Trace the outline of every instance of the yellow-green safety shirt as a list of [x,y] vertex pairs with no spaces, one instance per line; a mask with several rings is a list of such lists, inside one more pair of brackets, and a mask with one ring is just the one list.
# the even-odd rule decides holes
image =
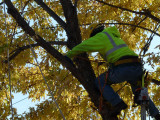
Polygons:
[[101,32],[90,38],[84,41],[76,46],[70,51],[67,54],[68,57],[71,58],[81,53],[86,52],[99,52],[103,59],[110,63],[114,63],[115,62],[120,58],[124,56],[139,56],[133,51],[132,51],[120,37],[120,34],[118,30],[114,25],[113,27],[109,27],[105,29]]

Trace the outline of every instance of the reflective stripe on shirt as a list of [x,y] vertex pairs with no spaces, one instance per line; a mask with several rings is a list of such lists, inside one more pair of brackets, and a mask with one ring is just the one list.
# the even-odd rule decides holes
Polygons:
[[106,34],[110,41],[113,46],[113,48],[106,52],[105,56],[107,57],[109,55],[115,51],[123,47],[127,47],[127,45],[125,44],[116,45],[116,44],[112,38],[107,32],[102,32]]

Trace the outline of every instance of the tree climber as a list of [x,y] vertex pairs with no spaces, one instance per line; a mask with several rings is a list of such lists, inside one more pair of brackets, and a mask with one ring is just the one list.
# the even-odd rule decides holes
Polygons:
[[[127,108],[127,106],[124,102],[119,96],[112,88],[110,85],[113,84],[120,83],[126,81],[131,84],[131,86],[133,94],[135,94],[135,90],[140,87],[136,83],[141,79],[143,72],[143,68],[140,60],[135,52],[130,49],[120,37],[120,33],[116,27],[115,26],[106,28],[104,30],[104,26],[100,24],[95,23],[91,25],[90,25],[88,29],[88,39],[76,46],[70,51],[66,54],[67,59],[71,61],[70,58],[72,58],[77,55],[84,52],[99,52],[102,58],[110,64],[109,66],[107,82],[106,85],[105,82],[106,76],[106,72],[102,74],[95,80],[95,84],[99,91],[101,87],[103,90],[103,96],[105,100],[111,104],[115,111],[110,114],[113,116],[118,115],[121,111],[122,110]],[[150,115],[158,120],[160,120],[160,115],[158,110],[155,106],[151,99],[149,99],[149,109]],[[99,86],[98,79],[100,80],[100,84]],[[104,85],[106,86],[103,88]]]

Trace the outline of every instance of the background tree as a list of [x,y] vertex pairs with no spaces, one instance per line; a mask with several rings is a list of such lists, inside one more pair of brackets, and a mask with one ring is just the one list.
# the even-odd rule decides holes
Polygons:
[[[36,57],[38,57],[42,71],[66,119],[118,119],[117,118],[111,118],[109,114],[110,110],[108,105],[104,103],[100,107],[100,93],[95,90],[94,79],[108,68],[104,64],[97,69],[98,64],[95,59],[101,59],[99,55],[95,54],[85,53],[77,56],[74,60],[75,65],[73,65],[65,59],[64,54],[69,50],[86,39],[86,28],[93,23],[103,23],[107,27],[115,24],[121,33],[121,37],[129,46],[133,50],[138,51],[142,48],[148,39],[150,34],[153,33],[158,36],[160,36],[160,30],[155,30],[156,26],[160,23],[160,12],[159,10],[160,0],[116,0],[112,1],[102,0],[44,0],[13,0],[12,2],[9,0],[3,0],[7,7],[8,14],[4,15],[3,2],[0,3],[1,7],[0,12],[0,26],[0,33],[1,37],[0,50],[1,55],[0,60],[2,64],[0,64],[0,77],[1,75],[0,84],[0,105],[2,109],[0,109],[0,119],[6,119],[11,114],[9,106],[10,106],[9,86],[7,60],[7,47],[10,52],[9,56],[12,87],[12,92],[21,92],[24,94],[29,93],[29,97],[33,100],[39,100],[44,97],[45,94],[48,90],[39,70],[29,45],[28,40],[30,41],[36,52]],[[30,119],[62,119],[62,117],[53,101],[47,100],[36,106],[38,109],[30,108],[30,112],[23,115],[19,115],[16,119],[21,119],[25,118]],[[156,86],[160,84],[159,80],[160,70],[157,66],[160,64],[159,57],[159,52],[157,53],[146,53],[146,64],[148,64],[155,68],[154,71],[149,73],[150,78],[149,80],[149,90],[152,94],[153,100],[158,107],[160,103],[159,100],[160,95],[159,91],[160,87]],[[139,119],[139,107],[131,107],[133,104],[133,96],[129,84],[127,84],[119,94],[130,107],[118,117],[120,118],[128,120],[128,118],[134,119]],[[113,86],[115,90],[119,90],[125,83]],[[14,117],[18,116],[17,115],[16,109],[14,109]],[[156,49],[160,49],[159,44]],[[131,114],[133,111],[135,114]],[[7,20],[6,25],[5,20]]]

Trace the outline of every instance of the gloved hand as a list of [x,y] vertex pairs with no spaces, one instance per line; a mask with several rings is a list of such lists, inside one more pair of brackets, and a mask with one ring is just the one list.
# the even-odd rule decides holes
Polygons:
[[73,61],[68,57],[65,55],[65,57],[64,55],[65,59],[73,65],[74,65]]

